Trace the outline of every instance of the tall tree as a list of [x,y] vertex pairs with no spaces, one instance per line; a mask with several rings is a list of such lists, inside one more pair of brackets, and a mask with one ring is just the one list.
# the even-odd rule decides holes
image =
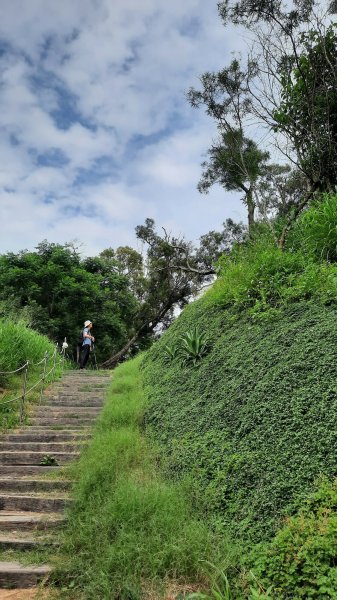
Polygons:
[[151,339],[158,328],[164,329],[170,325],[177,309],[181,309],[194,296],[198,293],[204,284],[212,280],[216,274],[216,261],[223,252],[228,252],[235,242],[239,243],[244,239],[246,232],[245,226],[229,220],[224,224],[222,231],[218,232],[213,231],[201,237],[199,248],[196,248],[182,237],[176,238],[163,230],[163,234],[159,235],[155,228],[155,222],[151,219],[146,219],[144,225],[136,226],[136,236],[147,245],[146,257],[143,262],[130,249],[119,249],[119,253],[123,258],[120,266],[125,270],[129,269],[129,259],[133,266],[138,265],[132,273],[132,277],[136,274],[136,284],[142,286],[141,292],[137,296],[139,303],[138,311],[134,316],[132,333],[127,341],[119,350],[103,363],[106,368],[114,365],[136,346],[143,344],[146,340]]
[[200,192],[207,193],[213,184],[218,183],[227,191],[238,191],[243,192],[242,202],[247,206],[248,226],[251,232],[255,222],[256,196],[259,181],[269,170],[269,153],[260,149],[255,141],[246,136],[247,118],[252,111],[251,98],[249,87],[250,72],[242,70],[239,62],[236,58],[229,66],[216,73],[205,73],[200,78],[202,89],[198,90],[191,88],[188,93],[188,99],[193,107],[206,106],[206,111],[216,122],[219,134],[217,139],[208,151],[209,159],[202,164],[203,170],[202,177],[198,186]]
[[0,256],[0,298],[3,313],[7,314],[14,306],[19,311],[24,308],[29,310],[34,328],[38,331],[47,335],[56,342],[62,342],[65,336],[73,349],[75,349],[83,322],[88,318],[94,321],[95,335],[97,342],[97,353],[102,360],[110,354],[113,349],[118,349],[128,337],[138,303],[128,288],[127,277],[119,274],[116,259],[96,257],[83,259],[72,245],[51,244],[45,240],[37,248],[35,252],[22,251],[16,254],[10,253]]
[[292,209],[279,241],[281,248],[291,224],[318,190],[329,190],[337,184],[336,89],[337,61],[336,56],[336,29],[334,25],[327,25],[327,14],[336,11],[336,2],[318,2],[314,0],[296,0],[289,2],[282,0],[226,0],[219,3],[219,10],[225,24],[229,22],[248,28],[253,39],[250,55],[246,69],[249,74],[247,85],[252,113],[276,133],[276,145],[304,176],[301,201]]

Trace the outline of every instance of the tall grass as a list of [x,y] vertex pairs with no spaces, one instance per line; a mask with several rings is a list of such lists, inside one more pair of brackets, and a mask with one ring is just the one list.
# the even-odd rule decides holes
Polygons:
[[225,556],[224,543],[208,530],[207,526],[195,515],[184,484],[175,484],[165,481],[158,470],[156,452],[149,445],[142,435],[139,427],[144,409],[144,397],[141,386],[140,373],[140,357],[122,365],[114,373],[114,381],[104,410],[98,423],[92,440],[76,468],[77,480],[74,493],[76,502],[69,514],[69,523],[65,534],[63,563],[59,568],[58,576],[64,587],[75,588],[82,597],[90,599],[139,598],[144,597],[152,590],[157,596],[170,581],[184,585],[192,582],[201,586],[206,582],[201,563],[207,559],[217,563]]
[[[12,427],[18,423],[19,413],[19,400],[13,402],[11,400],[21,395],[23,375],[22,371],[16,374],[6,374],[7,372],[14,371],[29,361],[29,369],[28,373],[27,390],[31,387],[41,378],[43,370],[43,365],[37,365],[44,357],[46,352],[52,357],[55,347],[47,337],[40,334],[29,328],[24,321],[15,322],[8,319],[0,319],[0,427],[4,429]],[[39,390],[36,390],[28,395],[27,400],[33,400],[37,397]],[[55,374],[57,378],[60,374],[60,369],[57,365]],[[48,365],[48,371],[52,366],[50,358]]]
[[287,248],[295,249],[299,249],[308,257],[312,257],[316,260],[333,262],[337,262],[337,193],[333,194],[323,194],[321,198],[312,203],[309,209],[302,213],[291,233],[287,242]]

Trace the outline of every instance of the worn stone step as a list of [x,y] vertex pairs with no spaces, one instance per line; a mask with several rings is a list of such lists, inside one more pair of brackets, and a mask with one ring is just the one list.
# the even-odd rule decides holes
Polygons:
[[[0,451],[0,465],[40,465],[45,456],[46,456],[46,452],[15,451]],[[76,459],[79,455],[79,452],[49,452],[56,460],[58,465],[64,464]]]
[[49,536],[36,536],[30,532],[18,532],[10,533],[5,534],[0,534],[0,550],[5,551],[11,550],[20,552],[28,550],[37,549],[47,546],[55,545],[55,541]]
[[59,452],[73,452],[80,451],[83,445],[83,442],[76,442],[78,443],[70,442],[35,442],[31,441],[27,442],[0,442],[0,452],[15,452],[19,451],[30,452],[42,452],[46,453]]
[[43,513],[23,511],[0,511],[0,532],[9,531],[13,532],[34,531],[43,531],[57,528],[64,524],[65,520],[64,516],[60,513]]
[[51,571],[51,567],[47,565],[33,566],[23,566],[16,562],[0,562],[0,588],[28,588],[36,586],[38,583],[47,578]]
[[70,428],[74,426],[81,427],[87,425],[92,425],[96,419],[96,416],[94,415],[90,417],[83,417],[79,415],[68,415],[65,417],[30,417],[30,424],[40,426],[47,425],[49,428],[56,425],[69,426]]
[[49,427],[44,424],[40,425],[28,424],[25,430],[27,434],[34,433],[54,433],[58,434],[62,433],[71,434],[79,434],[89,436],[91,435],[91,430],[90,426],[80,425],[76,422],[72,422],[66,425],[62,424],[58,425],[52,424]]
[[95,385],[95,384],[108,386],[111,380],[110,377],[103,378],[90,376],[83,373],[80,374],[71,378],[68,377],[63,379],[58,385],[63,388],[71,387],[76,388],[77,386],[90,385]]
[[73,397],[80,398],[87,397],[101,399],[102,395],[104,395],[106,391],[106,386],[98,388],[93,386],[86,386],[78,387],[70,386],[69,388],[65,388],[54,389],[47,394],[44,395],[43,398],[48,397],[61,397],[66,398]]
[[52,431],[44,430],[28,433],[20,433],[8,435],[5,437],[4,442],[8,443],[12,442],[17,443],[30,443],[28,442],[37,443],[39,442],[44,443],[48,443],[52,442],[61,443],[77,443],[84,442],[89,439],[88,435],[79,431],[75,432]]
[[86,397],[80,398],[70,396],[68,397],[52,398],[44,399],[45,404],[49,407],[65,407],[69,406],[76,407],[93,407],[102,408],[105,402],[100,398],[94,398],[96,397],[90,398]]
[[47,473],[51,473],[59,471],[59,466],[51,465],[46,466],[38,465],[0,465],[0,478],[17,477],[29,477],[39,475],[44,475]]
[[58,416],[68,416],[68,414],[74,414],[75,416],[88,414],[89,416],[93,415],[97,415],[101,410],[101,406],[73,406],[70,404],[64,406],[42,405],[34,409],[34,416],[42,416],[47,415],[54,414]]
[[70,481],[38,479],[26,479],[17,477],[14,479],[0,478],[0,493],[20,492],[25,495],[30,492],[42,492],[66,491],[70,489],[72,484]]
[[0,511],[16,511],[39,512],[39,513],[44,512],[53,513],[62,511],[72,502],[68,499],[62,498],[52,498],[37,496],[8,495],[0,494]]

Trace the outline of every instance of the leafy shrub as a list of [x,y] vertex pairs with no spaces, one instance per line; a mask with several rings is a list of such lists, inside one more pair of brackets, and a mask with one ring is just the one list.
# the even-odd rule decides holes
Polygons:
[[205,333],[199,331],[197,327],[193,327],[191,330],[185,333],[179,338],[175,344],[165,344],[163,350],[164,356],[167,361],[172,361],[176,359],[181,359],[182,364],[187,365],[192,364],[196,366],[204,355],[208,352],[208,342]]
[[321,198],[313,203],[308,210],[303,213],[292,230],[287,243],[287,247],[299,250],[308,257],[312,257],[316,259],[334,262],[337,262],[337,194],[324,194]]
[[166,360],[170,361],[176,359],[179,355],[179,347],[177,344],[173,345],[169,345],[167,343],[164,347],[164,353]]
[[319,489],[299,512],[296,516],[287,519],[284,526],[277,534],[271,543],[258,547],[253,554],[255,562],[254,572],[268,585],[272,587],[274,600],[283,600],[287,599],[296,600],[313,598],[320,599],[336,599],[337,592],[337,479],[330,483],[326,480]]
[[192,363],[195,367],[207,351],[208,346],[207,339],[205,333],[199,331],[199,330],[195,325],[191,331],[187,331],[181,338],[180,343],[180,347],[181,355],[185,364]]
[[328,303],[336,302],[337,296],[337,265],[317,262],[313,257],[300,250],[284,252],[277,248],[271,239],[264,237],[259,240],[236,247],[230,256],[222,256],[219,262],[219,277],[207,295],[210,305],[215,303],[225,308],[233,307],[239,312],[247,311],[250,315],[255,316],[272,309],[279,309],[299,301],[313,299]]

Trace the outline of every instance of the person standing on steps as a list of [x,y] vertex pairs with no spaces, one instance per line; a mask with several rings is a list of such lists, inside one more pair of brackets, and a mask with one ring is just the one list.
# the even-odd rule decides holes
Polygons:
[[80,359],[80,370],[84,370],[88,360],[91,347],[92,343],[95,341],[94,337],[90,333],[92,326],[92,322],[88,319],[84,324],[82,348]]

